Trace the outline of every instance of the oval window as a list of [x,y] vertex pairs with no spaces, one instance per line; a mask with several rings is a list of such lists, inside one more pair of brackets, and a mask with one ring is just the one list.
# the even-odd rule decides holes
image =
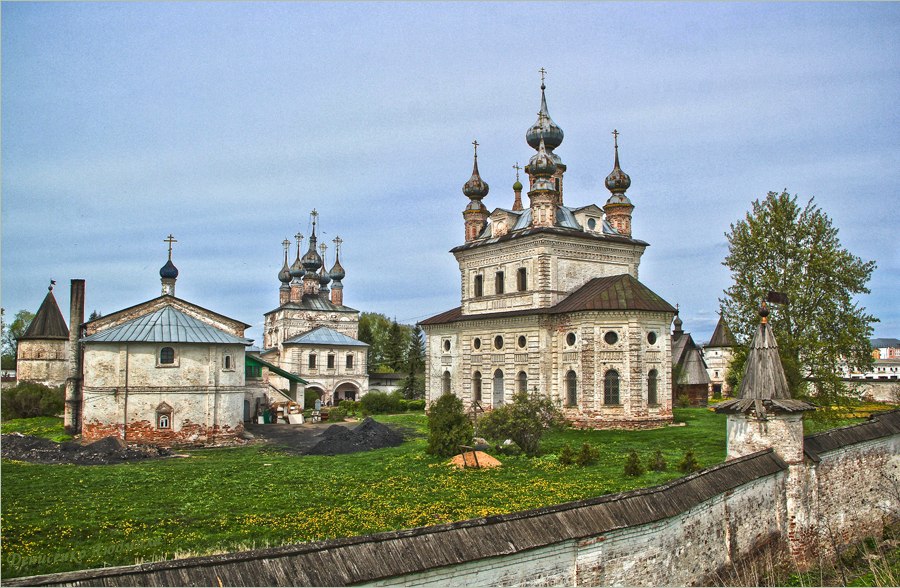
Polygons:
[[480,338],[476,337],[473,341],[473,348],[477,350],[481,348],[481,342]]
[[608,331],[604,336],[604,340],[607,344],[612,345],[618,342],[618,334],[613,331]]
[[502,336],[499,335],[495,337],[494,341],[494,345],[496,349],[502,349],[504,344]]
[[588,221],[588,227],[591,231],[595,230],[596,226],[596,220],[593,218],[589,218]]
[[566,337],[566,341],[567,345],[571,346],[575,344],[576,340],[576,335],[573,333],[568,333]]
[[648,343],[652,345],[656,343],[657,339],[657,336],[655,332],[649,332],[647,336]]
[[524,336],[519,336],[517,341],[519,349],[520,348],[524,348],[526,345],[526,337]]
[[449,340],[445,340],[443,343],[443,347],[444,351],[449,351],[451,346],[450,342]]

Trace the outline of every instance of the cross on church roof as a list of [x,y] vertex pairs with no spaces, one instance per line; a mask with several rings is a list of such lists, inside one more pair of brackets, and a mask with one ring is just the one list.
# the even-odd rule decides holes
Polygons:
[[476,160],[477,158],[477,148],[479,145],[480,144],[475,140],[474,139],[472,143],[474,147],[474,153]]
[[516,179],[518,182],[519,178],[519,170],[523,169],[519,166],[518,162],[517,161],[513,167],[515,170],[516,168]]
[[542,67],[538,70],[541,75],[541,80],[543,86],[545,81],[545,76],[547,72],[545,69],[545,68]]
[[616,149],[617,147],[617,138],[619,134],[619,133],[615,128],[614,131],[612,133],[614,137],[614,145]]
[[172,254],[172,244],[177,241],[170,232],[169,236],[163,241],[168,243],[168,256],[169,260],[171,260]]
[[336,253],[338,253],[341,245],[343,241],[339,236],[336,236],[333,240],[336,246]]

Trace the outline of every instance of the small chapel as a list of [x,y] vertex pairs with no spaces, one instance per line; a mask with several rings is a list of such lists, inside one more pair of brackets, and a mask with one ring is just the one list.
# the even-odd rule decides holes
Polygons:
[[[296,259],[289,265],[290,240],[285,239],[282,244],[284,251],[283,265],[278,274],[279,286],[279,306],[265,314],[263,348],[258,355],[267,365],[277,366],[281,371],[301,377],[307,390],[316,391],[324,404],[336,404],[342,400],[357,400],[368,391],[367,356],[368,345],[358,340],[359,311],[343,305],[343,283],[346,273],[340,261],[340,251],[343,241],[338,235],[333,241],[335,248],[334,262],[330,270],[326,269],[326,243],[319,244],[316,232],[319,214],[314,209],[311,214],[312,230],[307,251],[301,255],[304,235],[296,233]],[[270,368],[267,374],[267,382],[276,388],[285,389],[290,386],[289,378]]]
[[613,168],[604,183],[610,194],[602,208],[595,204],[571,206],[564,200],[564,177],[567,167],[557,152],[565,133],[549,116],[542,70],[540,107],[537,120],[526,132],[526,142],[534,152],[524,170],[528,178],[527,203],[522,200],[523,184],[516,178],[509,203],[489,210],[484,202],[490,189],[479,173],[476,141],[472,174],[461,190],[469,201],[463,210],[464,242],[451,250],[460,269],[461,305],[420,322],[426,336],[426,394],[430,403],[446,392],[459,396],[467,407],[490,409],[510,402],[516,392],[525,391],[548,395],[559,406],[574,426],[586,428],[641,428],[661,426],[672,421],[671,340],[668,332],[676,309],[638,280],[639,263],[648,243],[632,236],[633,204],[626,193],[632,181],[619,165],[618,132],[614,131]]

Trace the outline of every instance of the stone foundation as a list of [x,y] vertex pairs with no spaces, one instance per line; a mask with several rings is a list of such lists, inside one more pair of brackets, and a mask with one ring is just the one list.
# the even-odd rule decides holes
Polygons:
[[[200,444],[211,443],[238,438],[244,430],[242,423],[238,423],[236,427],[222,426],[207,426],[187,421],[177,431],[169,429],[158,429],[149,421],[144,420],[130,422],[124,436],[125,441],[129,443],[149,444],[166,446]],[[108,424],[95,421],[88,423],[83,423],[82,432],[82,440],[90,442],[109,436],[123,437],[123,425]]]

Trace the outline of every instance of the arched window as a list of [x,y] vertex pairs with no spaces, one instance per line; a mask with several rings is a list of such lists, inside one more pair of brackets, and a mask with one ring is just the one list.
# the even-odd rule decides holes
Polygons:
[[527,290],[527,271],[525,267],[517,269],[517,290],[521,292]]
[[619,392],[619,373],[615,370],[608,370],[604,377],[604,404],[609,405],[617,405],[620,403]]
[[566,373],[566,405],[572,407],[577,406],[577,374],[571,370]]
[[159,429],[171,429],[171,417],[173,410],[171,406],[164,402],[158,405],[156,409],[157,427]]
[[493,406],[501,406],[504,401],[504,373],[499,369],[494,372],[493,383]]
[[451,376],[449,371],[445,371],[442,378],[442,393],[446,394],[450,393],[451,389]]
[[173,347],[164,347],[160,350],[159,361],[160,364],[174,364],[175,352]]
[[658,383],[658,371],[654,369],[648,373],[648,404],[653,405],[658,404],[658,393],[657,389]]
[[520,371],[517,376],[517,392],[527,392],[527,373],[524,371]]
[[229,370],[233,369],[232,360],[231,356],[229,355],[225,355],[224,358],[224,368],[225,370]]
[[474,281],[474,297],[483,297],[483,276],[479,274],[475,276]]
[[473,375],[473,400],[481,402],[482,398],[482,375],[479,371],[475,371]]

